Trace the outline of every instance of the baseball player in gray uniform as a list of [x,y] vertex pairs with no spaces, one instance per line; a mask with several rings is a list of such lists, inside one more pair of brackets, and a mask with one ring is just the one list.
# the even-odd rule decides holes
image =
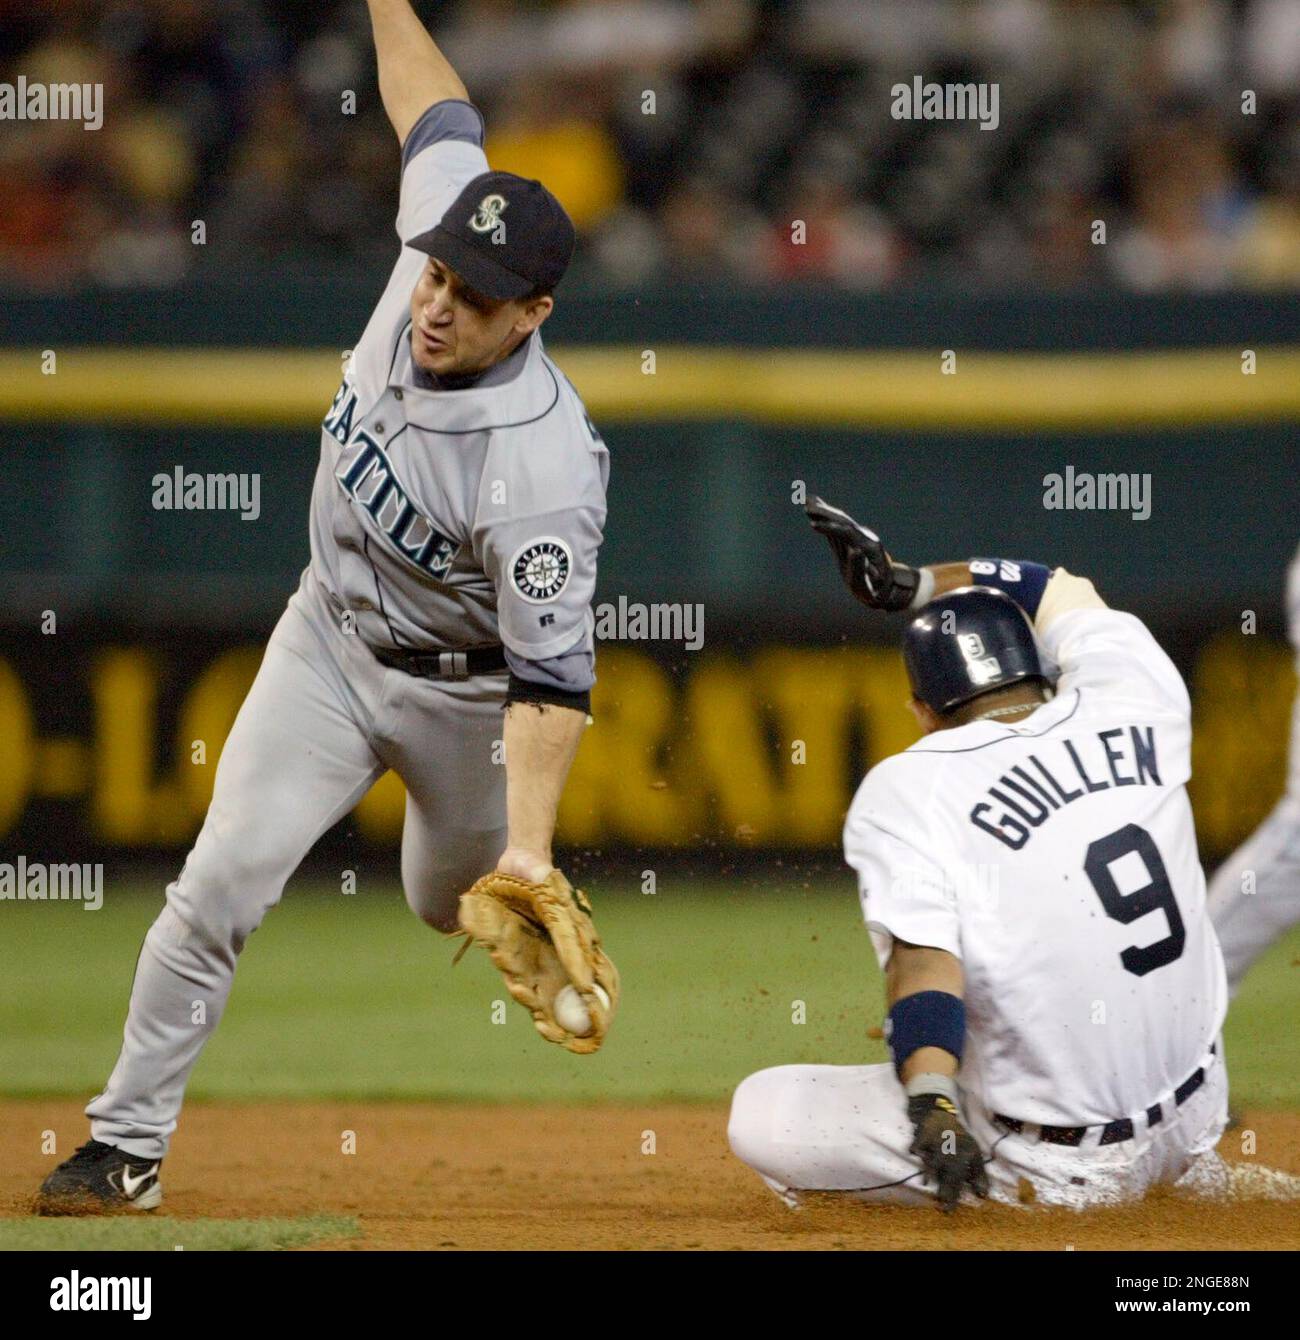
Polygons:
[[[1230,993],[1235,995],[1248,969],[1272,942],[1300,920],[1300,697],[1293,704],[1288,770],[1285,793],[1257,830],[1217,869],[1209,888],[1209,910],[1225,956]],[[1291,561],[1286,584],[1290,642],[1300,658],[1300,549]]]
[[141,948],[120,1055],[106,1087],[87,1107],[93,1138],[45,1179],[37,1207],[53,1214],[155,1208],[161,1201],[159,1168],[178,1118],[187,1078],[223,1011],[239,954],[307,852],[391,767],[408,790],[400,869],[408,904],[432,928],[454,929],[460,892],[492,869],[525,881],[548,880],[557,803],[587,718],[594,671],[592,600],[606,508],[607,450],[575,390],[543,350],[539,333],[574,248],[574,230],[562,207],[540,183],[487,169],[480,112],[406,0],[369,0],[383,104],[401,143],[400,255],[325,416],[310,515],[311,562],[270,639],[262,664],[225,744],[206,821]]

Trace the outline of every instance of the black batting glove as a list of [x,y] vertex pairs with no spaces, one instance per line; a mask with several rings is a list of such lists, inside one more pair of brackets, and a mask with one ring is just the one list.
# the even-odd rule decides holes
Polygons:
[[855,598],[868,607],[888,611],[903,610],[909,606],[918,588],[920,575],[917,569],[893,561],[876,534],[858,523],[846,513],[815,496],[806,502],[804,510],[813,528],[828,540],[844,581]]
[[964,1188],[969,1187],[979,1198],[988,1198],[989,1185],[981,1149],[962,1123],[957,1107],[943,1094],[925,1093],[908,1099],[908,1115],[914,1126],[914,1137],[910,1152],[919,1157],[927,1179],[936,1182],[939,1208],[950,1213],[956,1208]]

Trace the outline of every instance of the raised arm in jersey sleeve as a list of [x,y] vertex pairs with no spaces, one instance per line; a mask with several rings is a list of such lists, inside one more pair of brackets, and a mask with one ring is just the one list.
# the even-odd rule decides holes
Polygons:
[[930,565],[923,572],[929,574],[928,588],[935,596],[969,584],[989,585],[1003,591],[1018,602],[1031,619],[1043,650],[1059,670],[1057,693],[1089,687],[1102,690],[1113,699],[1158,706],[1179,716],[1189,716],[1190,705],[1182,678],[1159,644],[1136,616],[1109,609],[1089,579],[1026,560],[974,559],[968,562]]
[[471,103],[461,100],[444,100],[429,106],[415,123],[403,144],[401,190],[396,229],[403,244],[436,226],[462,189],[473,179],[489,170],[483,150],[484,126],[481,114]]
[[864,916],[882,970],[888,965],[895,940],[943,950],[961,959],[959,923],[954,887],[933,855],[933,843],[914,820],[915,808],[896,783],[906,769],[916,768],[915,761],[901,757],[878,764],[862,783],[848,813],[844,831],[844,846],[847,863],[856,871]]
[[367,0],[376,52],[378,80],[382,102],[399,141],[406,142],[411,128],[430,105],[445,99],[463,99],[467,97],[465,86],[420,20],[408,0]]
[[467,89],[406,0],[367,0],[374,38],[381,99],[402,148],[402,179],[397,231],[403,243],[435,226],[465,184],[488,169],[482,150],[484,131],[481,115],[468,101]]
[[1186,687],[1176,667],[1144,624],[1133,614],[1109,609],[1089,581],[1057,567],[1047,585],[1035,616],[1035,628],[1044,649],[1061,669],[1056,691],[1093,690],[1104,692],[1110,699],[1159,708],[1180,718],[1190,718],[1190,703]]

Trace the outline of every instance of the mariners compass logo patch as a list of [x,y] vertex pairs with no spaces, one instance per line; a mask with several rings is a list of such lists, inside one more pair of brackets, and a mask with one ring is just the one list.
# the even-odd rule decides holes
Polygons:
[[533,603],[544,603],[556,599],[567,583],[571,569],[571,554],[566,542],[556,537],[541,537],[525,545],[517,552],[510,565],[510,575],[513,586],[524,599]]

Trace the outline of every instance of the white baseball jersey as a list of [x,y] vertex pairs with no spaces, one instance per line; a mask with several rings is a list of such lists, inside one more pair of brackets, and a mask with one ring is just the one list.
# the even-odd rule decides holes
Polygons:
[[[1186,784],[1190,775],[1190,704],[1179,672],[1137,617],[1105,608],[1088,584],[1057,570],[1037,612],[1039,641],[1061,671],[1055,698],[1017,725],[980,721],[932,734],[872,769],[853,800],[844,831],[846,857],[857,872],[864,913],[882,967],[895,939],[947,950],[962,961],[968,1027],[959,1083],[991,1111],[1028,1122],[1067,1126],[1099,1124],[1144,1112],[1189,1077],[1217,1038],[1227,1005],[1223,959],[1211,927]],[[1083,602],[1060,598],[1070,587],[1087,589]]]
[[[545,353],[537,332],[512,356],[468,389],[428,389],[414,373],[409,340],[411,294],[428,256],[405,246],[358,344],[324,422],[311,513],[312,570],[336,604],[355,612],[357,634],[371,647],[457,650],[500,643],[518,657],[543,662],[590,642],[597,553],[605,517],[608,453],[573,387]],[[409,135],[404,150],[397,230],[404,243],[433,227],[467,183],[488,169],[478,112],[465,102],[449,101],[432,106]]]

